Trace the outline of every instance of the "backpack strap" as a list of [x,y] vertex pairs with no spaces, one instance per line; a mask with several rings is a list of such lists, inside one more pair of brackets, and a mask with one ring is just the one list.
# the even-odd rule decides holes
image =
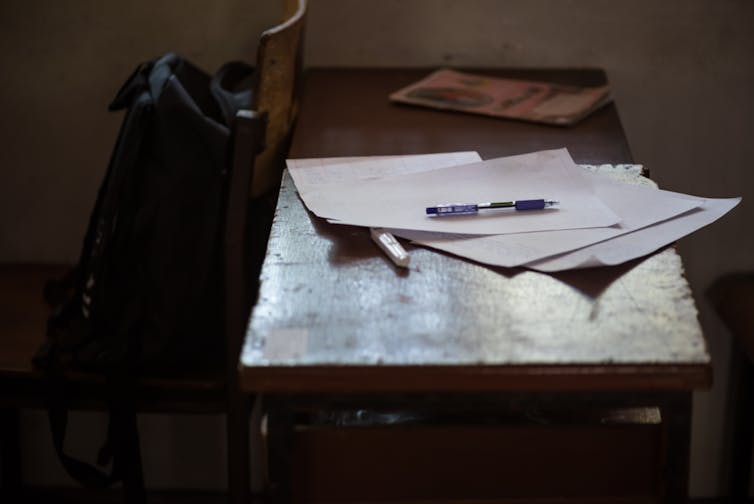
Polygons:
[[108,107],[108,111],[118,111],[130,107],[138,95],[148,88],[149,82],[149,76],[155,64],[154,60],[139,64],[132,74],[126,80],[117,93],[115,97]]
[[210,91],[219,106],[226,126],[232,125],[238,110],[250,107],[252,102],[252,91],[254,87],[254,67],[243,62],[235,61],[224,64],[212,77],[210,84]]
[[[109,419],[107,441],[98,454],[97,463],[101,467],[113,462],[109,474],[102,470],[67,454],[65,450],[65,442],[68,419],[67,389],[59,364],[55,364],[47,373],[49,389],[48,402],[48,415],[55,450],[66,472],[74,479],[89,488],[106,488],[119,481],[123,482],[124,496],[127,503],[146,503],[146,494],[143,477],[139,440],[134,403],[135,392],[133,382],[120,373],[115,373],[107,377],[107,387]],[[52,360],[57,363],[57,359]]]
[[53,346],[50,357],[50,365],[46,371],[48,392],[47,401],[48,416],[55,450],[65,470],[71,477],[87,487],[96,488],[106,488],[119,479],[114,467],[111,474],[107,474],[93,466],[68,455],[64,450],[68,419],[68,411],[66,383],[62,375],[62,371]]

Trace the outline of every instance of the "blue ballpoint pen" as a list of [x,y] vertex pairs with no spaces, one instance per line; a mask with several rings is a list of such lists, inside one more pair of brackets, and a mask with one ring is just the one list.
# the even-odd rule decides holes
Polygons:
[[497,202],[474,203],[466,204],[459,203],[438,205],[433,207],[426,207],[426,215],[434,217],[458,215],[470,215],[477,214],[480,210],[506,208],[512,208],[518,211],[529,210],[540,210],[557,205],[559,201],[540,199],[534,199],[532,200],[520,200]]

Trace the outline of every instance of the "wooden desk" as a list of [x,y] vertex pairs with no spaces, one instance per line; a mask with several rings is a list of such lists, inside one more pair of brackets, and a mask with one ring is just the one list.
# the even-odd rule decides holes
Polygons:
[[[548,275],[520,269],[494,269],[433,251],[409,247],[412,268],[406,272],[394,268],[373,244],[366,229],[329,224],[307,212],[297,196],[290,177],[285,174],[261,279],[259,300],[252,313],[241,359],[241,383],[246,391],[263,394],[269,413],[270,473],[283,499],[289,498],[284,481],[291,462],[286,455],[295,412],[347,407],[388,409],[431,404],[433,411],[469,412],[464,422],[497,412],[510,413],[510,404],[546,404],[548,410],[588,410],[594,407],[657,407],[661,417],[664,473],[657,494],[668,502],[686,501],[692,390],[710,385],[711,365],[681,261],[673,247],[621,266]],[[305,82],[301,113],[295,133],[290,158],[419,153],[475,150],[486,158],[566,146],[578,163],[623,163],[632,161],[614,105],[607,106],[573,128],[565,129],[388,104],[387,94],[419,78],[427,72],[410,70],[311,70]],[[598,85],[605,77],[599,70],[511,72],[507,75]]]

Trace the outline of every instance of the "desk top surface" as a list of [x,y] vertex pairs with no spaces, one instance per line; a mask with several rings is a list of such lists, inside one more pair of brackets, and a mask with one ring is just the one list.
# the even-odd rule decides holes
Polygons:
[[[241,383],[244,390],[270,392],[472,392],[527,390],[677,390],[708,386],[710,379],[709,358],[680,258],[672,248],[621,266],[548,274],[519,269],[491,268],[431,250],[408,246],[412,265],[407,272],[394,267],[373,244],[365,228],[329,224],[306,211],[287,173],[283,182],[261,278],[259,300],[252,313],[241,358]],[[475,149],[484,158],[565,146],[579,163],[613,163],[632,161],[614,106],[610,104],[575,127],[565,129],[387,104],[387,93],[421,77],[425,72],[406,70],[310,70],[304,90],[301,114],[294,136],[291,157],[403,154]],[[561,71],[514,75],[586,84],[600,84],[600,71]]]
[[[555,127],[455,112],[443,112],[421,107],[388,103],[387,95],[431,73],[429,69],[312,69],[306,74],[301,107],[289,158],[344,156],[413,154],[474,150],[484,159],[506,156],[548,149],[567,147],[576,162],[586,164],[615,163],[632,163],[632,157],[614,104],[610,103],[573,127]],[[480,70],[481,73],[535,80],[549,80],[563,84],[584,85],[603,85],[606,79],[603,70]]]

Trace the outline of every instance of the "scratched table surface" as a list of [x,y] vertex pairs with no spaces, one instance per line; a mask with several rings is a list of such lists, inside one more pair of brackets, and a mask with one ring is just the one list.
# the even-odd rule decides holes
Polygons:
[[[408,271],[396,267],[379,251],[364,228],[331,224],[306,211],[287,172],[283,178],[275,219],[260,279],[259,299],[252,312],[241,357],[241,384],[245,390],[259,392],[436,392],[537,390],[558,391],[603,390],[681,391],[708,386],[711,379],[710,361],[681,259],[672,247],[620,266],[545,274],[522,269],[492,268],[432,250],[406,245],[412,259]],[[632,163],[615,107],[609,104],[573,128],[557,128],[388,104],[387,94],[423,76],[422,70],[310,70],[304,88],[302,111],[294,136],[291,157],[312,157],[420,153],[476,149],[483,158],[567,146],[577,163]],[[502,75],[557,80],[566,83],[598,84],[605,81],[602,71],[518,71]]]

